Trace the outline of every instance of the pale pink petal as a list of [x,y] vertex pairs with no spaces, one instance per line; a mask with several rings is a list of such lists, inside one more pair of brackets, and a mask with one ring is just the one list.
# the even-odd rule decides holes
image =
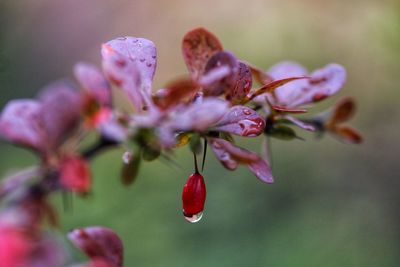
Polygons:
[[77,93],[72,87],[65,83],[61,82],[57,82],[48,86],[40,93],[39,98],[42,104],[40,113],[47,136],[46,142],[49,148],[54,150],[56,148],[65,141],[65,138],[75,131],[78,124],[81,118],[82,99],[80,94]]
[[96,66],[86,63],[81,62],[75,65],[74,69],[74,73],[76,78],[83,88],[83,89],[87,90],[90,94],[94,96],[99,103],[104,106],[111,106],[112,102],[111,95],[111,89],[109,83],[104,76]]

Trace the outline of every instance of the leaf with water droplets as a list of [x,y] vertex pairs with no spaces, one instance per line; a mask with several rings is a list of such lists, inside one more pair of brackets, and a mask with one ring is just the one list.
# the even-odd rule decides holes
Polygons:
[[108,228],[99,226],[92,226],[90,227],[76,229],[68,233],[68,238],[74,245],[80,249],[91,259],[101,259],[117,267],[123,267],[123,245],[121,240],[115,232]]
[[152,97],[155,103],[160,109],[166,110],[174,107],[181,103],[186,102],[190,99],[194,97],[195,93],[198,91],[199,87],[192,79],[185,78],[176,80],[169,84],[163,89],[158,90],[156,94]]
[[142,77],[136,62],[125,56],[121,54],[108,44],[103,44],[102,49],[102,63],[103,69],[106,75],[110,81],[122,89],[123,91],[128,97],[132,103],[134,108],[138,111],[142,111],[143,107],[146,106],[145,97],[150,97],[150,94],[143,85]]
[[193,80],[197,81],[203,73],[206,65],[209,59],[217,52],[222,51],[222,46],[220,42],[216,36],[207,30],[203,28],[196,28],[185,35],[182,42],[182,49],[183,55],[185,62]]
[[260,114],[253,110],[247,107],[243,106],[233,106],[215,126],[215,130],[220,131],[228,132],[234,134],[242,136],[250,137],[254,137],[259,135],[264,132],[265,125],[265,121]]
[[218,141],[220,139],[212,138],[210,140],[210,144],[213,151],[218,160],[222,163],[223,166],[229,170],[234,170],[237,168],[238,164],[238,162],[232,158],[230,154],[225,150],[223,146],[222,147]]
[[110,107],[112,103],[111,94],[111,89],[109,83],[104,76],[97,67],[91,64],[80,62],[74,66],[74,74],[76,78],[80,84],[89,94],[94,96],[94,97],[100,105]]
[[233,54],[225,51],[221,51],[214,54],[209,60],[206,65],[204,75],[200,78],[199,82],[203,87],[203,91],[205,95],[214,96],[218,96],[227,92],[229,92],[235,87],[238,75],[239,68],[239,64],[237,60]]
[[252,86],[252,75],[250,69],[245,63],[239,61],[238,66],[238,72],[236,76],[236,78],[235,85],[229,90],[226,91],[226,96],[225,94],[226,99],[232,103],[233,105],[241,103],[250,91]]
[[257,178],[264,182],[268,183],[272,183],[273,181],[272,173],[269,164],[257,154],[253,152],[247,150],[236,146],[229,142],[223,139],[211,138],[210,141],[214,152],[217,157],[221,162],[227,169],[233,170],[237,167],[238,163],[244,164],[248,167],[250,171],[254,173]]
[[142,83],[145,88],[144,90],[149,94],[151,94],[151,87],[156,68],[156,63],[157,53],[155,45],[152,41],[143,38],[129,37],[125,37],[116,38],[105,43],[115,51],[122,55],[131,62],[135,62],[140,74]]
[[22,100],[14,100],[7,103],[1,114],[0,121],[0,135],[11,142],[20,145],[26,146],[38,150],[43,150],[46,140],[43,124],[41,120],[41,104],[37,101],[20,99]]

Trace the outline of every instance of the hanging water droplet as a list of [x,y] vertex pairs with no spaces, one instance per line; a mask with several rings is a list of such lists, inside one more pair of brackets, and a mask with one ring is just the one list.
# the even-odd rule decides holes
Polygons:
[[202,218],[203,216],[203,212],[199,212],[199,213],[189,216],[184,214],[185,219],[189,222],[191,223],[195,223],[199,222]]
[[122,156],[122,160],[124,164],[128,164],[132,161],[133,157],[133,153],[129,151],[125,151],[127,152],[124,152]]

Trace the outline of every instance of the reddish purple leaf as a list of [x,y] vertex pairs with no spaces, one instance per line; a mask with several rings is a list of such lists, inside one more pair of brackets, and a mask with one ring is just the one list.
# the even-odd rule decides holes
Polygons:
[[[275,98],[272,103],[274,105],[292,108],[318,101],[320,101],[338,92],[342,87],[346,78],[346,72],[344,68],[337,64],[329,64],[323,68],[315,71],[309,75],[311,79],[295,81],[285,85],[275,90]],[[292,62],[282,62],[272,67],[268,73],[275,79],[283,79],[297,75],[308,75],[306,70],[299,64]]]
[[263,182],[268,183],[273,183],[274,181],[273,174],[272,176],[272,171],[268,162],[260,157],[257,161],[249,164],[248,165],[249,170],[259,179]]
[[222,46],[220,42],[216,36],[210,32],[203,28],[196,28],[185,35],[182,42],[182,50],[184,59],[193,80],[197,81],[203,73],[206,65],[209,59],[217,52],[222,51]]
[[154,95],[153,99],[156,105],[161,109],[166,110],[176,106],[181,103],[187,102],[189,99],[193,98],[196,92],[198,91],[199,87],[192,79],[184,78],[175,81],[169,84],[163,89],[158,90],[156,94]]
[[210,141],[212,145],[213,150],[217,157],[226,168],[233,170],[237,165],[239,163],[247,165],[251,172],[253,172],[257,178],[266,183],[273,183],[273,178],[271,170],[269,164],[257,154],[253,152],[247,150],[236,146],[229,142],[225,140],[216,138],[212,138]]
[[182,131],[194,130],[199,131],[203,131],[214,124],[221,119],[228,110],[228,104],[224,101],[217,98],[213,98],[209,97],[204,99],[201,103],[193,103],[189,105],[175,111],[176,112],[171,119],[167,124],[172,129]]
[[69,240],[77,247],[83,251],[89,258],[96,260],[103,260],[117,267],[123,267],[123,246],[122,242],[118,236],[110,229],[104,227],[98,226],[89,227],[78,229],[71,231],[68,235]]
[[250,91],[252,86],[252,75],[250,69],[247,65],[242,62],[239,62],[238,75],[237,73],[235,84],[231,89],[226,92],[226,99],[232,103],[233,105],[238,104],[242,102]]
[[56,82],[43,89],[39,96],[42,106],[40,114],[47,137],[45,141],[50,150],[54,150],[65,141],[65,138],[74,132],[79,121],[80,121],[81,115],[82,100],[80,95],[69,85],[61,82]]
[[41,105],[38,101],[32,100],[13,100],[6,105],[1,114],[0,121],[0,135],[4,138],[16,144],[30,147],[36,150],[43,150],[46,137],[40,115],[41,115]]
[[235,160],[233,158],[226,150],[223,146],[221,146],[219,142],[217,141],[221,139],[210,139],[210,144],[213,151],[218,160],[222,163],[223,166],[229,170],[234,170],[237,168],[238,164],[239,163]]
[[242,136],[250,137],[254,137],[259,135],[264,132],[265,124],[265,120],[255,111],[247,107],[243,106],[233,106],[216,125],[215,129],[218,131],[223,131]]
[[74,69],[74,73],[76,78],[79,82],[82,87],[89,92],[89,94],[94,96],[98,103],[103,106],[111,106],[112,102],[111,95],[111,90],[110,86],[108,82],[103,75],[96,66],[82,62],[75,65]]
[[205,95],[218,96],[226,92],[230,92],[234,88],[236,84],[239,68],[239,64],[234,55],[230,53],[225,51],[221,51],[214,54],[209,60],[206,65],[204,75],[200,79],[199,83],[203,86],[203,91]]
[[292,113],[297,114],[306,113],[307,111],[307,109],[301,108],[294,108],[279,106],[274,105],[272,106],[271,106],[273,110],[280,112],[288,113]]

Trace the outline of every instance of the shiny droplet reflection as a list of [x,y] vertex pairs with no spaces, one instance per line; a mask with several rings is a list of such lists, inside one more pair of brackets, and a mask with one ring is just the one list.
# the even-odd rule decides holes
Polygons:
[[185,219],[189,222],[191,223],[195,223],[199,222],[202,218],[203,216],[203,212],[202,212],[189,216],[184,214]]

